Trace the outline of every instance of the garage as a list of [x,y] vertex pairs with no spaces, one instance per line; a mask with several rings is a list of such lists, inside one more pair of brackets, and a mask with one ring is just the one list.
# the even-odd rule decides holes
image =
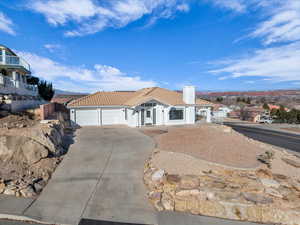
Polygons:
[[100,125],[99,120],[99,110],[95,109],[83,109],[81,110],[79,109],[75,111],[76,124],[80,125],[81,126],[95,126]]
[[120,109],[121,108],[115,109],[108,109],[99,108],[95,109],[76,109],[75,111],[71,111],[71,113],[74,113],[76,125],[77,124],[81,126],[92,126],[111,125],[124,124],[125,122],[125,117],[124,110]]
[[102,109],[101,114],[102,121],[102,125],[108,125],[123,124],[124,122],[124,117],[125,117],[124,113],[122,109]]

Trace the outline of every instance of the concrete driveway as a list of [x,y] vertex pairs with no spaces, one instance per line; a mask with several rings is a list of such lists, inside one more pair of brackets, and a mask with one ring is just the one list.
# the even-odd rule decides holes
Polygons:
[[32,202],[24,211],[23,215],[40,221],[59,224],[68,224],[77,225],[82,218],[97,220],[141,224],[166,225],[190,225],[194,224],[229,225],[248,225],[252,223],[235,222],[213,218],[188,215],[177,213],[157,213],[148,202],[146,198],[146,191],[143,182],[143,169],[144,163],[154,147],[152,139],[139,132],[138,129],[122,128],[107,128],[87,127],[81,129],[76,132],[76,137],[75,144],[71,145],[68,153],[60,165],[55,172],[52,178],[38,199]]
[[125,128],[108,128],[86,127],[77,131],[75,143],[70,148],[68,153],[39,198],[26,210],[25,215],[45,222],[64,224],[78,224],[82,217],[94,219],[112,220],[117,221],[148,223],[153,224],[153,220],[155,212],[147,201],[145,194],[146,192],[143,183],[143,166],[146,159],[150,155],[154,145],[151,139],[143,135],[135,129]]

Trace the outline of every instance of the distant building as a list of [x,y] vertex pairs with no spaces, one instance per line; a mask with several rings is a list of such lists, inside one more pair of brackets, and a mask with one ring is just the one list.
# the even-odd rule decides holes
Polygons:
[[266,111],[266,110],[261,107],[245,107],[245,108],[241,110],[241,114],[240,116],[242,120],[244,120],[252,122],[256,122],[260,120],[263,115],[265,115]]
[[214,118],[227,118],[229,113],[233,111],[233,110],[226,106],[221,104],[215,104],[213,110],[213,112],[212,113]]

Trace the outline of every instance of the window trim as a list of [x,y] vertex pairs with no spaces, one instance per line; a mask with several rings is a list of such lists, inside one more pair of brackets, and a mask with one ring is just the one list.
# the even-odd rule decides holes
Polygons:
[[[169,111],[169,120],[172,121],[177,121],[175,120],[180,121],[184,120],[184,108],[171,108]],[[173,111],[180,111],[181,113],[180,118],[176,117],[177,118],[171,118],[171,114],[172,116],[171,112]]]

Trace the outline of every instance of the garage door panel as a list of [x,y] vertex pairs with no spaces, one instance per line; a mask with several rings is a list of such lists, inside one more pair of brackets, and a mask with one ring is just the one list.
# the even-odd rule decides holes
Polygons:
[[119,109],[103,109],[102,112],[102,125],[107,125],[122,124],[123,116],[124,118],[123,111]]
[[90,110],[76,110],[76,123],[81,126],[99,126],[99,113],[97,109],[92,110],[92,109]]

